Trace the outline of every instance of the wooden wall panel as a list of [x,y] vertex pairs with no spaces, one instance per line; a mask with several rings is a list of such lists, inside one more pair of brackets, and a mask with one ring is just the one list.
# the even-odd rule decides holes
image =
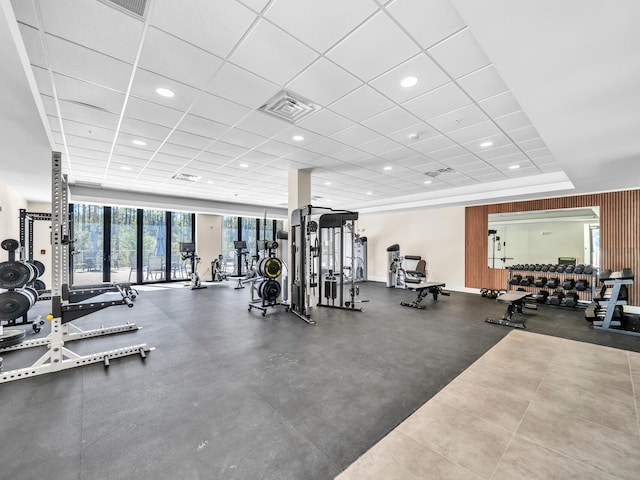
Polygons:
[[[600,267],[604,269],[619,270],[626,267],[631,268],[636,276],[640,274],[640,220],[639,216],[640,200],[640,190],[624,191],[582,195],[467,207],[465,213],[465,231],[466,241],[465,264],[465,286],[471,288],[479,288],[502,289],[506,287],[507,271],[503,269],[490,269],[487,265],[488,237],[488,214],[496,213],[596,206],[600,206]],[[630,304],[640,305],[640,289],[635,285],[630,288]],[[635,280],[640,283],[640,277]]]

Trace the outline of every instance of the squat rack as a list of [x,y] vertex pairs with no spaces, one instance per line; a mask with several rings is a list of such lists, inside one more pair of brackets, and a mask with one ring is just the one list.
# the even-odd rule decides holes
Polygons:
[[[5,351],[38,346],[47,346],[47,351],[31,366],[0,373],[0,384],[11,381],[100,362],[108,366],[110,359],[138,354],[144,359],[147,352],[154,350],[145,343],[86,355],[79,355],[65,347],[65,341],[139,329],[134,324],[84,331],[66,324],[80,317],[114,305],[122,305],[133,306],[131,292],[119,286],[96,287],[93,291],[95,295],[109,291],[119,291],[122,295],[122,300],[79,304],[69,304],[69,249],[72,244],[69,234],[68,190],[67,178],[62,173],[61,152],[52,152],[52,212],[51,216],[52,226],[52,313],[47,318],[51,323],[51,333],[44,339],[34,340],[3,349]],[[93,295],[88,292],[81,297],[90,299]]]

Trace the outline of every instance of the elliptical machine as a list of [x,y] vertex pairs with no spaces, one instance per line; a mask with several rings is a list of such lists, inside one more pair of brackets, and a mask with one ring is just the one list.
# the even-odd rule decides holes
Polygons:
[[188,285],[192,290],[199,289],[204,289],[208,287],[201,284],[201,280],[199,275],[197,271],[197,265],[200,263],[201,259],[196,253],[195,248],[195,244],[191,242],[187,243],[182,243],[181,241],[180,246],[181,256],[182,260],[190,260],[191,266],[191,279]]

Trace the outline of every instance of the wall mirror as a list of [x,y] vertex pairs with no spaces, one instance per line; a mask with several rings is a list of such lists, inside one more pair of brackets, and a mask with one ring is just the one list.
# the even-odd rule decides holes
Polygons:
[[599,265],[600,211],[598,206],[577,208],[488,214],[488,267],[493,268],[504,268],[519,264],[558,264],[560,258],[567,259],[575,258],[575,264],[584,264]]

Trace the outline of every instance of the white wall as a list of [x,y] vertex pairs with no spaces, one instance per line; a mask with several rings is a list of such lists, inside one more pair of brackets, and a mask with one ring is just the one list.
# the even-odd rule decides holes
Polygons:
[[[51,232],[51,221],[34,221],[33,259],[42,262],[45,266],[45,273],[40,279],[45,282],[47,288],[51,288],[51,267],[52,263]],[[27,212],[42,213],[51,213],[51,203],[35,202],[29,202],[27,208]],[[45,254],[41,254],[41,250],[45,250]]]
[[222,223],[223,217],[219,215],[207,214],[196,214],[196,247],[198,255],[201,259],[201,263],[198,269],[199,274],[203,277],[203,280],[211,280],[211,262],[221,254],[222,242]]
[[358,230],[360,234],[367,237],[367,245],[368,279],[376,281],[386,281],[388,265],[386,248],[395,243],[399,243],[401,255],[419,255],[427,261],[428,279],[432,281],[441,281],[446,283],[446,289],[466,291],[464,286],[465,258],[465,209],[462,205],[455,207],[431,208],[405,212],[377,214],[360,214],[358,222]]
[[[0,183],[0,241],[9,238],[19,240],[19,210],[23,208],[27,209],[27,201],[19,194],[1,182]],[[5,261],[7,252],[3,250],[0,253],[0,261]]]

